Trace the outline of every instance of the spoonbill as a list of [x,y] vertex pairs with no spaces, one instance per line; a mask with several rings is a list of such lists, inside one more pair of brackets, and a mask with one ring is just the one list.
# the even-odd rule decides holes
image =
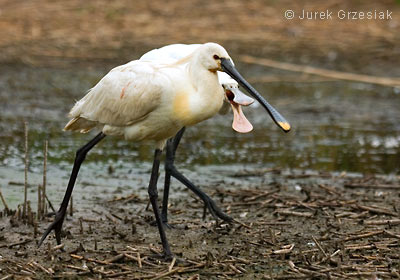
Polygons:
[[173,256],[165,233],[158,206],[157,181],[161,155],[168,139],[174,136],[184,127],[193,125],[213,116],[220,110],[224,97],[224,92],[218,81],[217,71],[224,71],[233,78],[255,98],[268,112],[277,125],[285,131],[290,131],[290,125],[240,74],[234,67],[226,50],[221,46],[215,43],[206,43],[197,48],[192,54],[172,63],[136,60],[114,68],[99,81],[82,99],[76,102],[69,114],[71,118],[63,130],[78,131],[85,133],[97,127],[102,130],[95,137],[77,151],[67,189],[60,207],[55,216],[54,220],[45,231],[38,245],[40,246],[51,231],[54,229],[57,243],[61,244],[61,231],[68,205],[80,167],[88,152],[97,144],[108,135],[123,136],[126,140],[135,141],[155,141],[154,159],[148,188],[148,192],[162,243],[164,257],[169,259]]
[[[171,175],[176,178],[187,187],[190,189],[203,200],[205,206],[204,211],[208,210],[215,219],[220,218],[227,222],[233,221],[229,216],[222,212],[216,204],[210,197],[181,174],[176,168],[174,164],[175,154],[180,140],[186,128],[183,128],[174,138],[167,141],[165,167],[165,177],[163,201],[162,206],[161,217],[163,224],[169,227],[168,222],[168,203]],[[218,80],[225,92],[225,101],[223,106],[220,111],[221,114],[225,114],[229,108],[228,102],[230,103],[234,115],[232,127],[236,132],[245,133],[252,131],[253,127],[242,112],[241,106],[248,106],[255,101],[240,91],[238,83],[227,74],[217,70]],[[139,60],[148,61],[160,61],[173,63],[194,52],[202,44],[171,44],[160,48],[149,51],[141,56]]]
[[[254,100],[243,93],[239,88],[238,83],[227,74],[225,72],[217,71],[218,79],[226,94],[226,100],[231,104],[234,114],[234,118],[232,128],[238,132],[242,133],[246,133],[252,130],[252,126],[245,117],[242,112],[240,106],[247,106],[252,104]],[[195,51],[202,44],[172,44],[156,49],[152,50],[144,54],[140,58],[140,60],[151,61],[169,61],[171,62],[179,60]],[[228,106],[223,106],[220,113],[224,115],[227,110]],[[225,105],[229,103],[224,103]]]

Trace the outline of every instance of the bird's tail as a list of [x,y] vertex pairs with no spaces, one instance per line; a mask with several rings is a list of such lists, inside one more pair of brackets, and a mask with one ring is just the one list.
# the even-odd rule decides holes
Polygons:
[[82,133],[86,133],[90,131],[93,128],[97,126],[97,122],[91,121],[86,119],[79,116],[77,117],[75,117],[69,121],[66,125],[63,130],[66,131],[79,131]]

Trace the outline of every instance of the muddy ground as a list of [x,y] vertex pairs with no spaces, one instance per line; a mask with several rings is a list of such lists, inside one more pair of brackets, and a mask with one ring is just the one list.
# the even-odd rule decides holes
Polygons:
[[147,209],[147,196],[135,193],[125,196],[115,194],[93,206],[92,210],[75,210],[72,216],[68,216],[64,226],[65,235],[62,242],[63,249],[58,249],[52,235],[39,250],[36,244],[45,227],[53,218],[47,218],[39,222],[36,231],[33,226],[25,225],[14,216],[1,218],[1,273],[8,279],[28,277],[36,279],[49,278],[78,278],[83,276],[94,279],[106,278],[125,279],[228,279],[232,278],[261,279],[389,279],[399,278],[400,262],[399,256],[400,222],[398,214],[400,179],[394,176],[360,176],[352,174],[337,174],[281,170],[244,170],[234,173],[226,172],[227,178],[239,178],[239,184],[228,184],[223,180],[212,186],[202,186],[217,202],[225,212],[235,218],[239,222],[228,224],[214,221],[209,214],[203,221],[202,203],[187,190],[181,188],[182,198],[171,199],[169,208],[171,229],[166,230],[173,251],[180,263],[163,262],[153,256],[160,253],[161,248],[151,209]]
[[[75,192],[72,214],[66,218],[62,246],[57,246],[52,233],[40,249],[36,243],[52,218],[51,214],[40,220],[34,218],[36,203],[33,198],[31,219],[23,219],[17,205],[23,198],[24,174],[19,148],[12,147],[13,156],[3,159],[0,168],[1,190],[12,189],[12,196],[5,197],[11,208],[0,213],[0,279],[49,279],[58,278],[81,279],[237,279],[400,279],[400,233],[399,200],[400,180],[396,158],[399,154],[399,121],[394,109],[399,100],[394,98],[392,107],[381,105],[379,98],[392,98],[392,89],[364,87],[378,112],[370,120],[362,102],[343,113],[334,111],[338,107],[321,106],[317,101],[295,106],[289,97],[278,103],[292,119],[329,120],[324,127],[343,119],[346,135],[361,133],[357,124],[362,121],[366,130],[372,130],[382,122],[389,132],[382,137],[391,141],[381,154],[374,149],[362,168],[349,164],[356,172],[348,172],[346,164],[313,165],[286,167],[284,160],[242,165],[234,152],[231,156],[236,162],[212,165],[223,153],[204,159],[204,168],[186,159],[182,167],[185,174],[214,199],[221,209],[237,221],[231,224],[215,221],[208,213],[203,220],[203,203],[183,186],[173,180],[169,210],[169,222],[174,227],[166,232],[177,261],[164,262],[155,256],[162,250],[146,190],[151,155],[143,156],[145,162],[121,169],[118,161],[96,163],[97,157],[89,158]],[[50,120],[55,119],[58,126],[65,121],[64,116],[71,103],[98,79],[98,73],[131,59],[152,48],[171,43],[216,41],[224,45],[237,59],[238,67],[250,69],[247,75],[263,76],[265,69],[240,62],[240,55],[245,54],[272,58],[283,61],[377,76],[399,76],[400,7],[393,1],[382,1],[373,4],[360,1],[261,1],[151,1],[99,1],[95,2],[38,0],[34,1],[0,1],[0,59],[4,73],[0,79],[3,107],[0,136],[11,144],[23,142],[22,118],[30,121],[30,139],[44,137],[39,132],[43,122],[48,126],[50,141],[63,138]],[[287,21],[282,14],[287,8],[299,12],[303,9],[392,10],[394,19],[390,21]],[[48,177],[50,202],[58,209],[72,161],[70,142],[85,143],[79,134],[68,142],[58,140],[59,155],[51,149]],[[40,74],[47,78],[51,66],[61,84],[70,82],[69,86],[50,88],[62,97],[54,105],[63,110],[47,109],[48,103],[39,103],[34,115],[27,104],[14,111],[14,101],[30,103],[37,97],[28,91],[47,96],[48,87],[22,84],[40,79]],[[36,189],[41,180],[41,141],[40,148],[34,147],[29,178],[29,193],[31,198],[37,196]],[[282,143],[275,130],[268,126],[267,158],[276,156],[273,151],[290,142],[274,146],[275,142]],[[85,70],[89,78],[80,80],[68,72],[67,79],[59,78],[59,69],[77,70],[76,76],[84,76]],[[309,130],[294,129],[290,144],[306,138]],[[357,112],[356,122],[346,121],[351,112]],[[201,149],[210,151],[213,143],[206,142]],[[132,155],[109,154],[127,160]],[[183,138],[183,149],[198,149],[187,144]],[[275,78],[287,72],[271,71]],[[27,95],[12,97],[13,90]],[[329,148],[322,153],[331,161]],[[151,151],[136,151],[135,157]],[[295,162],[296,157],[287,156],[287,161]],[[316,161],[310,148],[310,162]],[[242,155],[242,161],[256,157]],[[162,174],[158,186],[162,195]],[[353,157],[365,147],[361,145],[357,150]],[[237,146],[230,144],[229,148],[232,152]],[[108,150],[106,144],[99,153]],[[200,131],[207,131],[207,123]],[[305,76],[296,75],[297,81]],[[122,145],[124,151],[130,148]]]

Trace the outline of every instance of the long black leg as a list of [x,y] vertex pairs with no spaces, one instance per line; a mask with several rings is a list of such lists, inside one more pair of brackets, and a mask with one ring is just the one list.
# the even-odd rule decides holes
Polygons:
[[200,198],[202,199],[205,204],[205,207],[207,207],[212,215],[215,219],[219,218],[227,222],[232,222],[233,220],[232,218],[223,212],[209,196],[191,182],[183,175],[178,171],[174,165],[170,165],[167,167],[169,170],[170,174],[182,183],[192,191]]
[[41,245],[51,231],[54,229],[56,238],[57,244],[61,244],[61,231],[67,208],[75,183],[80,167],[85,158],[87,153],[98,143],[107,135],[101,132],[89,142],[77,151],[73,167],[67,188],[65,195],[58,211],[55,216],[55,219],[50,225],[44,233],[38,245],[39,246]]
[[150,201],[152,205],[157,225],[159,230],[160,236],[164,251],[164,256],[169,259],[173,257],[172,256],[163,225],[160,214],[157,201],[158,197],[157,184],[160,161],[162,151],[160,149],[156,149],[155,152],[153,164],[150,181],[149,183],[148,190]]
[[171,174],[169,168],[166,167],[169,165],[173,165],[175,158],[175,156],[176,150],[183,135],[185,131],[185,127],[183,127],[176,135],[174,138],[168,140],[167,143],[166,148],[165,171],[165,177],[162,208],[161,216],[163,224],[169,227],[168,222],[168,204],[170,184],[171,178]]
[[211,214],[215,219],[220,218],[225,221],[230,222],[234,220],[224,213],[222,211],[210,197],[200,189],[191,182],[183,175],[178,171],[174,165],[175,154],[180,141],[183,135],[185,127],[177,133],[177,135],[172,139],[168,140],[167,145],[167,152],[165,164],[165,171],[166,169],[164,191],[162,213],[162,220],[164,224],[168,226],[167,213],[168,198],[170,182],[170,177],[173,176],[191,190],[199,197],[202,199],[205,205],[205,208],[208,208]]

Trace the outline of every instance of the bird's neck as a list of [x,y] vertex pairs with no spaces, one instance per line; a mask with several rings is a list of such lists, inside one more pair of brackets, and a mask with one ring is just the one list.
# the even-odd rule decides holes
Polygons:
[[202,121],[211,117],[215,115],[219,111],[222,106],[224,95],[223,89],[222,88],[218,81],[218,77],[216,73],[208,70],[203,67],[200,67],[194,63],[188,63],[188,74],[190,78],[192,87],[192,91],[189,95],[189,105],[191,114],[192,124]]
[[193,84],[195,85],[197,92],[201,93],[202,96],[209,98],[213,97],[216,98],[223,98],[223,93],[221,85],[219,84],[217,72],[216,70],[209,70],[204,67],[196,58],[192,63],[189,64],[189,74]]

